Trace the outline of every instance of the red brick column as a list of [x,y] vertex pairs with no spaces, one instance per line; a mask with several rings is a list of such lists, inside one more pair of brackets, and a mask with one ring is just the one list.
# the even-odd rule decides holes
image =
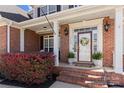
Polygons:
[[69,46],[69,34],[67,35],[66,36],[64,32],[65,28],[69,29],[69,25],[67,24],[64,25],[61,25],[60,28],[60,61],[63,62],[68,62],[68,58]]
[[111,25],[111,26],[109,30],[110,31],[105,32],[107,31],[103,31],[103,65],[106,67],[112,67],[113,65],[113,58],[114,44],[114,20],[110,19],[111,23],[110,21]]

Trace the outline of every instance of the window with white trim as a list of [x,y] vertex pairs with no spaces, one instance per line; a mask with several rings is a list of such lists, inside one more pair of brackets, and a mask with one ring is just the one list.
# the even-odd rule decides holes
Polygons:
[[[40,16],[47,15],[47,6],[44,6],[40,8]],[[44,15],[43,13],[44,11]]]
[[44,45],[43,43],[44,47],[44,51],[47,52],[53,52],[53,36],[51,35],[46,35],[48,36],[44,36]]
[[93,33],[93,48],[94,52],[97,52],[97,33]]
[[49,14],[54,13],[57,11],[57,5],[49,5]]

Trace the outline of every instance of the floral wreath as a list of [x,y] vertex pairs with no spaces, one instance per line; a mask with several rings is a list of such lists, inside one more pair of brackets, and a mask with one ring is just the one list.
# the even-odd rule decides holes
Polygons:
[[83,47],[84,46],[88,45],[89,41],[89,39],[85,37],[82,37],[80,41],[80,43]]

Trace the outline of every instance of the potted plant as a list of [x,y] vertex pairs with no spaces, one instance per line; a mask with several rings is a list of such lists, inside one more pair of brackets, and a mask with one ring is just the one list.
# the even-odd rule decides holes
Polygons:
[[92,56],[94,64],[99,67],[102,67],[103,66],[102,61],[103,56],[101,52],[95,52],[95,54],[94,52]]
[[68,57],[68,61],[71,66],[75,60],[75,54],[73,52],[69,52]]

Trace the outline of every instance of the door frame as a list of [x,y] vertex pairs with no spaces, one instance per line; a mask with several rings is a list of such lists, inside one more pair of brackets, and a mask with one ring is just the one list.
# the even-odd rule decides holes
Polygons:
[[[92,31],[87,31],[89,32],[78,32],[78,49],[77,54],[78,54],[77,58],[78,62],[92,62]],[[90,43],[91,44],[90,47],[91,52],[89,53],[91,54],[90,61],[80,61],[79,58],[79,35],[82,34],[87,34],[85,33],[89,33],[91,38]]]

